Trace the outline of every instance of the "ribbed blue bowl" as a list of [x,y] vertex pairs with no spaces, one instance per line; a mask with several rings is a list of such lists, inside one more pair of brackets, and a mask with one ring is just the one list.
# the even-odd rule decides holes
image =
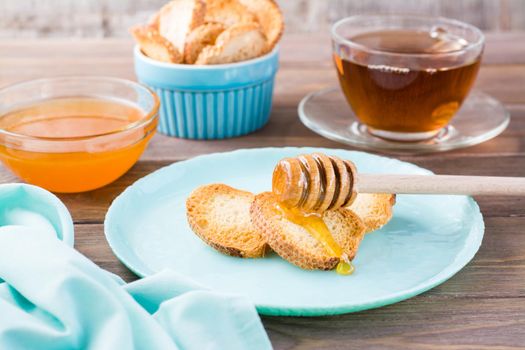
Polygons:
[[263,127],[267,122],[270,116],[275,75],[278,68],[278,49],[256,59],[230,64],[202,66],[164,63],[146,57],[136,46],[134,51],[135,71],[139,81],[151,87],[158,95],[161,101],[160,117],[158,131],[169,136],[193,139],[221,139],[244,135]]

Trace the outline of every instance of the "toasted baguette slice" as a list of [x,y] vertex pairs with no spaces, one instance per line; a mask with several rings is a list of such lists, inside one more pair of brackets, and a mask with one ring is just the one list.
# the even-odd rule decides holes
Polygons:
[[204,0],[173,0],[161,8],[158,18],[159,33],[171,42],[174,47],[182,53],[184,52],[185,43],[187,35],[196,27],[204,23],[204,18],[206,10],[206,6]]
[[379,229],[383,226],[392,218],[394,205],[396,200],[396,194],[373,194],[359,193],[351,205],[347,207],[361,217],[366,226],[366,233]]
[[205,47],[199,55],[195,63],[198,64],[222,64],[236,62],[251,59],[262,55],[267,49],[267,44],[265,36],[261,31],[259,25],[255,23],[243,23],[233,25],[224,31],[218,36],[214,45]]
[[197,188],[191,193],[186,202],[187,217],[190,227],[202,240],[217,250],[228,255],[247,258],[263,257],[267,247],[266,241],[250,222],[250,208],[255,196],[249,192],[238,190],[223,184],[211,184]]
[[222,23],[226,27],[232,26],[233,24],[256,22],[257,20],[256,16],[252,13],[237,0],[206,0],[206,11],[205,22],[215,22]]
[[[256,195],[249,212],[254,225],[262,234],[271,248],[284,259],[304,269],[314,269],[329,270],[335,268],[339,261],[339,257],[331,255],[321,243],[316,239],[304,228],[289,221],[283,217],[276,207],[277,203],[274,195],[270,192],[266,192]],[[323,219],[333,237],[350,259],[354,257],[364,234],[365,228],[364,224],[358,216],[348,209],[340,208],[336,210],[326,211],[323,215]]]
[[198,56],[204,47],[210,45],[214,45],[217,37],[226,29],[223,24],[216,22],[209,22],[195,28],[188,36],[186,41],[184,55],[184,59],[185,63],[193,64],[197,60]]
[[159,26],[160,18],[161,11],[159,10],[151,15],[148,20],[147,25],[152,28],[156,29],[157,31],[159,30]]
[[239,0],[239,2],[255,15],[259,24],[261,25],[263,32],[267,38],[268,42],[268,49],[269,51],[273,49],[281,37],[284,30],[284,21],[282,13],[275,1],[271,0]]
[[130,32],[140,47],[142,52],[147,56],[153,59],[164,62],[174,63],[178,63],[182,62],[182,55],[173,46],[169,41],[161,36],[157,30],[149,26],[135,26],[130,29]]

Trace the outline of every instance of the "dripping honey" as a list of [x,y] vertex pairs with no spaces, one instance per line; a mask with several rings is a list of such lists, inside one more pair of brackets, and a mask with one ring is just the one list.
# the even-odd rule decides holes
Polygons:
[[0,127],[3,131],[0,149],[0,160],[17,175],[28,182],[56,192],[78,192],[90,190],[106,185],[119,177],[133,165],[142,153],[152,135],[156,125],[156,119],[151,123],[140,124],[145,117],[145,113],[137,107],[115,100],[87,97],[50,99],[25,106],[0,116]]
[[354,273],[354,268],[341,247],[335,240],[329,230],[322,218],[322,214],[318,213],[308,213],[296,208],[289,208],[278,203],[277,208],[279,211],[285,218],[293,223],[302,227],[315,239],[324,247],[329,254],[341,258],[336,268],[336,273],[343,275],[348,275]]

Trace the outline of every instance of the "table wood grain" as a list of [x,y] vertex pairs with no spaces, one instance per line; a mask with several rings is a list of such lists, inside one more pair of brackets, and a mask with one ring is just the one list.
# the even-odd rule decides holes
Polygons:
[[[525,349],[525,198],[477,197],[485,219],[486,231],[482,247],[472,262],[447,282],[415,298],[383,308],[333,317],[306,318],[286,317],[263,317],[263,322],[276,349],[462,349]],[[281,45],[281,67],[277,78],[273,111],[270,122],[266,127],[252,135],[224,141],[188,141],[156,135],[139,162],[122,178],[102,189],[82,194],[60,195],[74,217],[76,232],[76,248],[100,266],[131,281],[137,278],[117,260],[104,239],[103,221],[106,210],[114,198],[136,180],[165,165],[201,154],[244,148],[275,146],[316,146],[338,148],[351,148],[322,138],[305,128],[298,120],[296,106],[305,93],[336,84],[336,77],[330,59],[330,47],[327,35],[306,35],[285,35]],[[525,176],[525,32],[488,33],[486,51],[476,87],[501,100],[512,115],[512,120],[508,129],[495,139],[480,145],[451,152],[420,156],[401,156],[402,160],[413,162],[441,174]],[[1,39],[0,44],[0,86],[28,79],[74,74],[78,75],[95,74],[134,79],[130,39],[79,39],[13,40]],[[19,181],[5,169],[0,167],[0,183]]]

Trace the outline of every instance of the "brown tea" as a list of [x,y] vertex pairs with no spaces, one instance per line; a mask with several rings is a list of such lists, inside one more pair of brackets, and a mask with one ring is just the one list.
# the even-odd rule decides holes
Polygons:
[[449,34],[437,35],[426,31],[406,30],[386,30],[365,33],[349,38],[353,42],[366,47],[366,53],[358,48],[348,48],[344,59],[334,53],[339,80],[343,91],[354,112],[363,123],[375,129],[397,132],[417,133],[438,130],[445,126],[458,110],[473,84],[480,65],[481,54],[467,62],[460,62],[453,53],[461,50],[467,44],[464,39]]

